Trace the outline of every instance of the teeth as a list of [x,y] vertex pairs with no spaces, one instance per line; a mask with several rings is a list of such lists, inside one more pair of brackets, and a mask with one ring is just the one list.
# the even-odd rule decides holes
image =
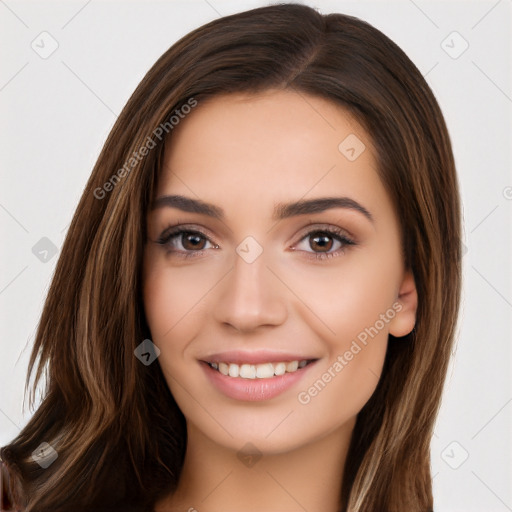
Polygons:
[[274,372],[276,376],[283,375],[286,371],[286,363],[279,362],[281,363],[276,363],[274,366]]
[[256,367],[254,365],[244,364],[240,367],[239,377],[253,379],[256,377],[257,371]]
[[261,364],[256,366],[255,369],[255,373],[257,378],[269,378],[274,376],[274,366],[270,363],[266,363],[268,364]]
[[233,363],[227,363],[223,362],[217,363],[208,363],[211,367],[215,369],[225,376],[235,377],[239,377],[247,379],[266,378],[283,375],[287,372],[292,373],[304,367],[308,364],[308,360],[294,361],[289,362],[267,363],[254,365],[250,364],[244,364],[240,365]]
[[286,364],[286,371],[289,372],[293,372],[297,370],[298,368],[298,361],[293,361]]

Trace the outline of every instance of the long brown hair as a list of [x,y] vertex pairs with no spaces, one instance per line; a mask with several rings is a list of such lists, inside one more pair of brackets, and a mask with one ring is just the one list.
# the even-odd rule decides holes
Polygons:
[[[383,373],[373,396],[358,415],[340,489],[341,512],[423,512],[433,509],[429,448],[457,323],[461,284],[461,229],[458,185],[449,137],[440,108],[420,72],[399,47],[374,27],[356,18],[340,14],[321,15],[315,9],[295,3],[262,7],[215,20],[194,30],[167,50],[147,73],[121,113],[104,146],[73,217],[46,300],[30,360],[26,388],[36,368],[31,399],[42,376],[47,376],[43,401],[23,430],[0,454],[10,475],[12,499],[27,511],[147,510],[176,487],[183,462],[186,439],[185,421],[169,390],[158,364],[145,366],[134,356],[134,349],[150,335],[143,311],[140,270],[145,239],[145,216],[161,167],[165,138],[155,136],[160,125],[172,138],[171,116],[188,104],[224,93],[287,89],[322,97],[345,107],[365,127],[377,150],[380,176],[394,204],[401,225],[405,264],[413,271],[419,298],[415,330],[401,340],[390,336]],[[48,468],[42,468],[31,455],[45,441],[59,456]]]

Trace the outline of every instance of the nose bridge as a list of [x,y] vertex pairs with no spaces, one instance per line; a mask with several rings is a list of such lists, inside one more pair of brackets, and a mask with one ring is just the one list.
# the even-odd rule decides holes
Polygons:
[[233,267],[224,282],[222,293],[215,307],[217,321],[225,324],[229,324],[238,330],[248,331],[263,325],[278,325],[285,321],[287,310],[285,292],[268,268],[266,254],[263,252],[254,259],[246,257],[242,250],[248,246],[241,243],[234,259]]

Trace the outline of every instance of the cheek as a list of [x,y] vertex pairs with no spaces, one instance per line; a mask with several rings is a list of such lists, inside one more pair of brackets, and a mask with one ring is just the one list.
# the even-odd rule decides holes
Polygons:
[[357,342],[353,344],[327,363],[318,370],[304,386],[297,396],[298,403],[306,422],[310,418],[313,426],[313,419],[321,418],[325,427],[335,428],[356,417],[374,392],[377,386],[385,356],[388,336],[382,332],[369,341],[367,345]]
[[[339,257],[339,263],[322,267],[283,267],[279,270],[284,276],[283,280],[293,284],[296,306],[301,312],[302,320],[314,329],[317,336],[327,342],[331,357],[337,356],[342,351],[346,350],[346,344],[377,324],[377,329],[383,332],[386,339],[390,321],[394,315],[394,310],[390,310],[397,299],[397,292],[401,269],[401,262],[398,252],[391,249],[387,251],[355,250]],[[380,319],[388,310],[393,316],[384,319],[384,325]]]
[[153,342],[160,350],[158,361],[171,391],[175,396],[180,389],[176,389],[176,383],[183,382],[186,377],[186,373],[182,374],[184,368],[183,355],[189,342],[197,336],[199,323],[197,319],[198,311],[197,304],[204,292],[205,285],[195,276],[180,272],[173,272],[168,269],[154,265],[144,278],[143,293],[145,314]]
[[395,311],[392,307],[394,286],[383,277],[378,281],[370,274],[359,274],[354,271],[344,279],[330,281],[328,287],[339,286],[337,293],[315,294],[316,299],[310,294],[310,307],[316,310],[324,323],[315,334],[322,337],[328,356],[314,371],[297,396],[298,401],[305,409],[311,418],[322,416],[327,424],[338,425],[356,416],[372,395],[378,383],[384,362],[388,343],[389,323],[395,315]]
[[143,282],[143,297],[145,314],[153,342],[160,350],[158,361],[171,391],[180,405],[186,408],[189,396],[182,386],[191,387],[187,384],[190,379],[189,370],[198,363],[189,353],[189,346],[193,348],[194,341],[201,335],[211,303],[211,297],[223,274],[212,267],[200,272],[193,265],[171,265],[167,259],[156,251],[148,253],[145,262]]
[[328,354],[327,361],[318,367],[302,388],[297,400],[312,417],[322,416],[333,425],[347,420],[358,413],[374,392],[381,374],[388,342],[389,324],[396,314],[393,304],[396,300],[396,291],[400,268],[400,258],[390,250],[388,254],[381,252],[377,258],[372,254],[355,253],[334,271],[303,273],[297,289],[297,295],[307,298],[307,307],[301,307],[303,317],[309,316],[309,325],[314,327],[316,335],[323,340]]
[[177,341],[190,339],[185,334],[198,323],[193,320],[202,312],[201,302],[207,298],[215,283],[212,272],[194,272],[192,266],[186,267],[172,267],[166,262],[164,257],[156,255],[152,258],[151,268],[145,271],[143,282],[143,297],[145,314],[155,343],[167,344],[172,339]]

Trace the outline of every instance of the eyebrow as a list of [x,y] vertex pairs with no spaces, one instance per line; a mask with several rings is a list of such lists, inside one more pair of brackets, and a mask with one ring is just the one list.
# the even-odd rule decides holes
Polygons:
[[[317,213],[336,208],[343,208],[353,210],[359,212],[372,222],[374,222],[373,216],[366,208],[356,201],[348,197],[325,197],[286,203],[279,203],[275,205],[273,215],[273,220],[280,220],[296,216]],[[176,208],[186,212],[196,213],[212,217],[219,220],[223,220],[225,216],[224,210],[217,206],[200,200],[187,197],[180,195],[167,195],[157,198],[151,205],[152,210],[164,207]]]

